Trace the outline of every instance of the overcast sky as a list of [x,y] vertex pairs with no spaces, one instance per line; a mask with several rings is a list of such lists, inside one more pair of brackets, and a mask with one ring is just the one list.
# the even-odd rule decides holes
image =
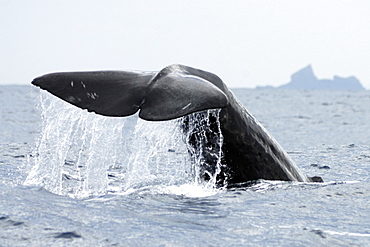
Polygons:
[[280,85],[289,82],[291,74],[311,63],[316,75],[320,78],[332,78],[334,74],[343,77],[356,76],[366,88],[370,90],[370,0],[311,0],[307,1],[289,0],[280,1],[276,0],[241,1],[193,0],[180,1],[170,0],[101,1],[89,0],[84,1],[30,0],[0,0],[0,84],[28,84],[35,77],[46,73],[60,71],[99,70],[145,70],[156,71],[170,64],[179,63],[207,70],[219,75],[229,87],[254,87],[258,85]]

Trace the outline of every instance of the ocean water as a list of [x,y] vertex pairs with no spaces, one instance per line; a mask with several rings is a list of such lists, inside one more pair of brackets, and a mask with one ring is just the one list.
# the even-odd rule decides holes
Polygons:
[[[275,181],[260,181],[251,187],[234,189],[214,188],[212,181],[205,183],[198,179],[198,163],[202,161],[202,154],[197,154],[195,159],[188,157],[187,148],[177,120],[155,123],[143,121],[134,116],[126,118],[108,118],[89,113],[76,108],[31,86],[0,86],[0,246],[370,246],[370,240],[370,130],[370,91],[345,92],[233,89],[234,93],[249,110],[269,131],[288,152],[300,168],[309,176],[322,176],[324,183],[298,183]],[[217,111],[206,113],[218,115]]]

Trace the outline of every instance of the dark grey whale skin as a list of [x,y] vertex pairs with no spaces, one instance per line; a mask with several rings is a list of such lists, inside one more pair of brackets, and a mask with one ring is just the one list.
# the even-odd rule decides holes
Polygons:
[[223,184],[226,179],[228,184],[238,184],[259,179],[274,180],[309,182],[321,182],[321,178],[317,177],[309,178],[302,173],[288,155],[271,135],[267,131],[247,110],[237,99],[234,95],[216,75],[203,76],[211,73],[191,68],[186,68],[190,73],[207,78],[218,87],[224,92],[228,99],[228,103],[226,107],[221,109],[219,116],[220,126],[223,137],[222,151],[224,156],[222,162],[226,165],[221,167],[222,171],[218,180],[219,184]]
[[99,71],[91,72],[65,72],[48,74],[34,79],[32,83],[60,98],[83,109],[107,116],[128,116],[140,111],[139,117],[152,121],[160,121],[173,119],[210,109],[221,108],[219,115],[220,127],[223,137],[222,149],[223,153],[221,172],[218,177],[217,183],[221,185],[234,185],[262,179],[307,182],[322,182],[321,178],[317,177],[309,178],[302,174],[286,152],[280,146],[275,140],[235,97],[218,76],[212,73],[186,66],[174,64],[167,67],[158,72]]
[[221,129],[224,139],[222,149],[227,165],[228,182],[233,184],[262,179],[307,182],[312,181],[302,174],[288,155],[256,119],[242,106],[231,92],[227,92],[229,103],[226,108],[221,110],[219,120],[221,123]]

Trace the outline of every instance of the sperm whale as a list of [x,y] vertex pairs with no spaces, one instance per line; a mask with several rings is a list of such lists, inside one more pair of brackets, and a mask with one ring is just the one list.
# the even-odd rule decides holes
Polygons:
[[[183,130],[189,130],[189,114],[200,114],[209,109],[220,109],[219,116],[220,130],[223,136],[222,153],[222,166],[217,178],[217,184],[239,184],[260,179],[307,182],[322,182],[320,177],[309,178],[303,174],[286,152],[258,121],[248,111],[238,100],[217,75],[209,72],[183,65],[175,64],[166,67],[158,72],[130,71],[107,71],[67,72],[51,73],[35,78],[31,83],[80,108],[106,116],[124,117],[134,114],[139,111],[139,117],[149,121],[163,121],[183,117]],[[201,146],[207,150],[211,150],[214,143],[210,141]],[[198,144],[192,140],[196,139],[197,133],[190,133],[194,138],[189,138],[190,145],[194,146]],[[211,156],[207,162],[208,166],[213,164]],[[206,168],[207,173],[212,173],[212,168]],[[218,120],[210,118],[211,123]],[[205,180],[208,174],[204,174]]]

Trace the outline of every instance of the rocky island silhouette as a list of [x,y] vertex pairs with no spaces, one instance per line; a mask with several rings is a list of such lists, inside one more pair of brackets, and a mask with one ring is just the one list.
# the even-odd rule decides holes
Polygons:
[[291,76],[291,81],[288,83],[276,88],[285,89],[312,90],[365,90],[358,79],[356,77],[352,76],[345,78],[337,76],[334,76],[333,79],[318,79],[314,73],[311,65],[309,65],[304,68],[298,71]]

